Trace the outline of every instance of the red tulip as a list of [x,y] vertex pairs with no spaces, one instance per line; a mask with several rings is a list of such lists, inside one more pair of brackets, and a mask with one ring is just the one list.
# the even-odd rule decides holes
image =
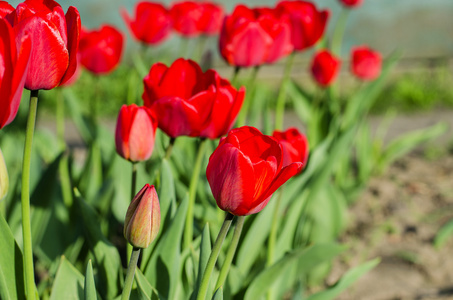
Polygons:
[[362,4],[363,0],[340,0],[341,3],[345,6],[350,8],[354,8],[360,6]]
[[98,30],[87,30],[83,27],[80,39],[79,51],[81,59],[81,64],[87,69],[96,74],[104,74],[113,71],[120,61],[123,49],[123,34],[110,25],[104,25]]
[[312,74],[314,78],[321,86],[325,87],[330,85],[335,79],[338,74],[340,68],[341,62],[338,58],[332,55],[329,51],[325,50],[321,50],[315,54],[311,67]]
[[0,18],[3,18],[8,15],[14,11],[14,7],[10,5],[7,1],[0,1]]
[[170,12],[173,22],[173,28],[184,37],[195,37],[201,33],[200,26],[200,22],[203,15],[203,9],[199,3],[192,1],[185,1],[176,3],[171,7]]
[[203,72],[196,62],[180,58],[169,67],[161,63],[154,64],[149,73],[144,79],[145,90],[143,96],[145,106],[150,107],[155,113],[158,119],[159,128],[172,138],[183,135],[204,137],[214,139],[226,134],[232,126],[242,105],[245,92],[243,87],[237,90],[226,80],[220,77],[216,71],[210,70]]
[[152,2],[142,1],[137,4],[135,8],[135,19],[131,18],[125,9],[121,10],[122,17],[136,39],[144,43],[154,45],[164,41],[170,34],[172,26],[172,22],[169,11],[161,4]]
[[155,139],[155,134],[157,127],[157,121],[152,111],[145,107],[139,107],[133,103],[131,106],[123,105],[120,110],[117,122],[115,138],[116,149],[119,155],[125,159],[133,162],[142,161],[149,159],[153,151]]
[[201,33],[208,35],[215,35],[219,33],[222,23],[224,16],[224,12],[222,6],[215,3],[209,2],[203,2],[199,4],[202,9],[202,14],[199,25]]
[[80,17],[77,8],[70,6],[65,16],[63,10],[59,4],[52,0],[28,0],[18,5],[14,12],[6,17],[12,23],[16,36],[16,44],[19,48],[24,35],[28,34],[31,38],[32,44],[30,63],[24,87],[30,90],[47,89],[51,89],[66,82],[72,76],[76,69],[76,59],[78,47],[80,30]]
[[23,35],[17,52],[14,30],[6,20],[0,18],[0,98],[0,129],[12,122],[16,115],[19,107],[22,93],[27,73],[31,51],[31,40],[29,35]]
[[282,148],[283,154],[283,167],[287,166],[294,162],[302,162],[304,167],[308,158],[308,151],[309,151],[307,138],[302,134],[296,128],[292,127],[283,132],[281,131],[274,131],[273,136],[280,144]]
[[136,195],[129,206],[126,214],[123,233],[128,242],[135,247],[140,248],[147,248],[151,242],[155,239],[159,231],[161,215],[160,214],[160,208],[158,196],[153,185],[146,184]]
[[229,64],[242,67],[257,66],[266,63],[272,63],[276,61],[280,58],[290,53],[293,49],[291,42],[291,36],[289,22],[276,16],[276,11],[268,8],[250,9],[243,5],[238,5],[231,15],[225,17],[220,36],[219,46],[221,55]]
[[318,11],[313,3],[306,1],[283,1],[278,4],[276,8],[281,18],[288,18],[291,29],[291,41],[295,50],[303,50],[312,46],[321,38],[324,33],[329,15],[329,10]]
[[352,49],[352,60],[351,69],[354,75],[363,80],[368,81],[376,79],[380,75],[382,66],[382,59],[380,53],[373,50],[366,46],[360,46]]
[[218,146],[210,157],[206,172],[207,177],[211,190],[219,208],[238,216],[254,214],[262,210],[267,204],[273,193],[290,178],[298,173],[303,166],[302,162],[295,162],[283,167],[282,148],[275,138],[264,135],[256,128],[245,126],[230,131],[227,136],[221,140]]

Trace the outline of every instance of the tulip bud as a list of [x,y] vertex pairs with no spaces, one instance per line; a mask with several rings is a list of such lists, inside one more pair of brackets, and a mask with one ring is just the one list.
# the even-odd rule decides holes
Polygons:
[[2,200],[7,194],[9,186],[9,179],[7,171],[6,164],[3,157],[2,151],[0,149],[0,200]]
[[327,87],[333,83],[337,76],[340,70],[341,62],[339,58],[333,55],[327,50],[322,50],[317,52],[314,57],[312,62],[311,67],[312,76],[321,87]]
[[136,195],[129,206],[126,214],[124,228],[124,236],[129,243],[135,247],[140,248],[147,248],[152,241],[154,240],[158,233],[160,225],[160,209],[158,197],[154,186],[152,185],[146,184]]

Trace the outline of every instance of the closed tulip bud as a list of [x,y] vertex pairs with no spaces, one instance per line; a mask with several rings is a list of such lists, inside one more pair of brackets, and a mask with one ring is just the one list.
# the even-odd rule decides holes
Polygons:
[[119,63],[123,52],[123,35],[115,28],[109,25],[104,25],[98,30],[87,30],[82,27],[82,33],[80,37],[79,51],[81,63],[86,69],[95,74],[105,74],[114,70]]
[[27,35],[31,38],[32,45],[30,62],[25,82],[25,88],[32,90],[45,89],[47,90],[63,84],[71,78],[76,69],[80,30],[81,26],[79,13],[75,7],[70,6],[66,14],[58,3],[52,0],[27,0],[18,5],[14,11],[4,17],[13,25],[16,38],[16,44],[18,49],[22,43],[23,37]]
[[382,65],[382,59],[380,53],[373,50],[366,46],[360,46],[352,49],[351,70],[354,75],[358,78],[365,81],[370,81],[375,79],[380,76]]
[[3,18],[9,14],[14,11],[14,7],[10,5],[7,1],[0,1],[0,18]]
[[146,184],[136,195],[129,206],[126,214],[124,226],[124,236],[129,243],[135,247],[140,248],[147,248],[151,242],[155,239],[158,233],[160,225],[160,211],[159,200],[154,186],[152,185]]
[[325,87],[329,86],[336,78],[338,74],[341,65],[341,61],[336,57],[332,55],[329,51],[325,50],[321,50],[315,54],[311,67],[312,76],[320,86]]
[[350,8],[354,8],[358,7],[362,4],[363,0],[340,0],[341,4],[342,4],[347,7]]
[[0,200],[2,200],[7,194],[9,186],[9,179],[6,166],[3,155],[1,149],[0,152]]
[[274,131],[272,136],[279,141],[282,148],[283,156],[283,167],[287,166],[294,162],[302,162],[304,167],[308,158],[308,150],[309,152],[308,142],[306,136],[300,133],[297,128],[292,127],[284,131]]
[[220,143],[210,157],[206,172],[207,177],[211,190],[219,208],[237,216],[243,216],[257,213],[265,207],[275,191],[290,178],[300,172],[303,166],[301,161],[290,163],[287,167],[283,165],[282,147],[275,138],[262,134],[259,130],[253,127],[245,126],[231,130],[225,138],[221,139]]
[[157,127],[157,121],[153,113],[150,109],[132,104],[131,106],[123,105],[120,110],[116,126],[115,143],[118,154],[124,158],[133,162],[142,161],[149,159],[153,151],[155,140],[155,134]]

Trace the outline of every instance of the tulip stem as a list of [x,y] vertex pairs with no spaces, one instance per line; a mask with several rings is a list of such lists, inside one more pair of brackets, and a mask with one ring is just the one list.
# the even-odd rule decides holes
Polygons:
[[200,286],[197,296],[196,300],[205,300],[209,283],[211,276],[213,270],[221,249],[223,243],[230,227],[232,221],[235,216],[227,212],[224,221],[214,244],[203,275]]
[[335,27],[334,34],[333,32],[331,43],[331,48],[332,52],[336,55],[341,56],[341,49],[343,36],[345,31],[347,18],[349,13],[349,9],[347,9],[343,8],[341,12]]
[[166,149],[165,154],[164,160],[165,159],[169,159],[171,155],[173,147],[175,142],[175,138],[171,137],[173,138],[170,138],[170,140],[169,144]]
[[283,188],[281,188],[279,192],[277,201],[275,205],[271,226],[271,228],[268,241],[268,245],[267,258],[266,266],[270,266],[274,263],[275,247],[276,241],[277,231],[279,224],[279,210],[282,199],[283,192]]
[[[134,198],[136,193],[136,188],[137,170],[137,163],[133,162],[132,163],[131,182],[131,195],[130,200],[131,202]],[[129,261],[131,258],[132,253],[133,249],[132,245],[128,243],[127,246],[127,260]]]
[[62,149],[66,149],[65,136],[65,122],[64,101],[64,97],[61,88],[56,89],[56,91],[57,95],[56,100],[56,116],[57,134],[58,140],[60,145]]
[[193,223],[194,207],[197,187],[200,175],[201,165],[203,161],[206,145],[207,144],[206,139],[202,139],[199,146],[198,152],[195,163],[189,187],[189,200],[186,220],[184,232],[184,249],[191,247],[193,236]]
[[30,105],[26,129],[26,133],[23,159],[22,180],[21,195],[22,217],[22,222],[23,244],[25,270],[26,294],[28,300],[35,299],[35,290],[34,271],[32,245],[30,211],[30,173],[31,157],[33,138],[36,120],[38,100],[38,94],[39,90],[32,90],[30,93]]
[[286,90],[289,82],[295,54],[294,50],[289,56],[286,61],[286,63],[284,72],[284,76],[281,83],[277,98],[275,117],[275,130],[282,130],[283,126],[283,120],[285,109]]
[[230,267],[238,245],[242,230],[245,218],[245,216],[239,216],[237,220],[236,226],[233,235],[228,251],[226,255],[224,263],[222,266],[216,285],[215,290],[216,290],[222,286],[223,286],[226,279],[228,275]]
[[248,91],[238,118],[237,127],[245,125],[249,109],[250,109],[253,99],[253,93],[257,76],[259,69],[260,66],[255,66],[249,79],[248,83],[246,87]]
[[235,87],[236,87],[237,83],[238,76],[241,69],[241,67],[240,66],[236,66],[234,69],[233,75],[231,81],[231,85]]
[[124,288],[123,290],[121,299],[124,300],[128,300],[130,296],[131,291],[134,277],[137,264],[141,249],[139,248],[134,247],[132,253],[128,267],[125,280]]

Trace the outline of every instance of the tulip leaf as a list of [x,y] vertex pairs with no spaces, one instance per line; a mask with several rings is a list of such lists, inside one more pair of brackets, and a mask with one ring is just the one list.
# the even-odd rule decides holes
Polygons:
[[336,284],[330,288],[326,290],[319,292],[308,297],[307,300],[329,300],[337,298],[340,294],[359,279],[363,275],[371,270],[379,264],[380,260],[381,259],[377,258],[363,264],[348,270]]
[[95,202],[98,193],[102,186],[103,181],[102,168],[101,150],[99,145],[97,142],[93,142],[89,150],[89,155],[86,161],[77,186],[80,190],[85,196],[86,201],[91,204]]
[[25,299],[25,292],[24,281],[23,256],[21,251],[15,240],[7,223],[3,216],[0,213],[0,299],[9,299],[13,300],[20,299]]
[[198,293],[199,288],[201,283],[201,280],[209,258],[211,251],[211,243],[209,227],[209,223],[205,223],[207,224],[204,226],[201,238],[200,253],[199,261],[197,278],[195,287],[191,298],[194,299],[194,298]]
[[94,132],[86,118],[83,115],[82,110],[80,104],[81,102],[74,93],[71,89],[66,89],[66,88],[62,90],[64,96],[65,102],[67,105],[67,110],[70,114],[73,120],[76,127],[86,144],[92,143],[90,142],[94,140]]
[[84,279],[82,274],[63,256],[62,257],[55,278],[52,288],[52,292],[49,300],[72,299],[84,299]]
[[[324,262],[328,262],[343,251],[345,248],[334,243],[329,243],[325,244],[318,244],[305,249],[301,248],[287,254],[281,259],[271,266],[267,268],[256,276],[249,286],[245,294],[244,300],[253,300],[260,299],[273,285],[275,279],[287,272],[296,264],[299,266],[299,275],[301,274],[310,272],[313,268]],[[292,281],[296,281],[299,277],[295,277]]]
[[94,277],[93,272],[91,258],[88,262],[86,270],[84,285],[84,299],[87,300],[96,300],[97,298]]
[[141,270],[137,268],[135,274],[135,279],[137,283],[137,289],[141,298],[146,299],[155,299],[156,296],[157,298],[158,299],[163,299],[161,300],[165,299],[161,297],[160,296],[158,292],[149,282],[141,271]]
[[103,298],[112,299],[119,293],[119,286],[121,285],[123,278],[121,272],[121,261],[120,256],[116,247],[112,245],[102,233],[99,222],[98,223],[99,218],[93,208],[88,205],[82,198],[78,189],[74,190],[78,207],[78,214],[83,222],[85,235],[90,245],[95,258],[95,262],[97,266],[99,276],[98,281],[98,289]]
[[451,236],[453,236],[453,220],[452,220],[446,224],[442,227],[441,228],[436,235],[435,239],[434,240],[434,246],[438,249],[442,247]]
[[223,300],[223,288],[221,287],[219,287],[214,294],[212,298],[212,300]]
[[188,204],[188,195],[180,204],[174,217],[158,241],[149,261],[150,262],[144,264],[144,274],[153,287],[154,285],[162,296],[168,299],[176,299],[175,294],[177,290],[181,273],[181,267],[182,263],[181,254],[181,242],[185,221]]
[[300,86],[296,83],[290,80],[286,86],[286,90],[291,99],[296,113],[301,120],[306,123],[310,122],[312,109],[311,104],[309,99],[311,98],[306,92],[302,90]]

